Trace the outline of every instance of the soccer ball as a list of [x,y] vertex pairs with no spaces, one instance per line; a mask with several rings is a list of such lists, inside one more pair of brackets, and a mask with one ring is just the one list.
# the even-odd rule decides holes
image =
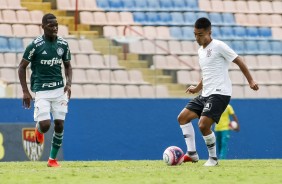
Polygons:
[[169,147],[164,151],[163,156],[163,160],[167,165],[171,166],[178,165],[182,164],[183,160],[184,153],[183,153],[182,149],[176,146],[171,146]]
[[231,121],[229,124],[230,129],[232,130],[236,130],[238,127],[238,123],[235,121]]

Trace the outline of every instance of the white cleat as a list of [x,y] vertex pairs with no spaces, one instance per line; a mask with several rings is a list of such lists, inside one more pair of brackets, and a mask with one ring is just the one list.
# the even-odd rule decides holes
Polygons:
[[196,151],[193,155],[191,155],[187,152],[183,157],[183,162],[190,162],[195,163],[199,161],[199,157]]
[[209,158],[205,164],[203,165],[209,167],[215,166],[219,165],[218,164],[217,158],[209,157]]

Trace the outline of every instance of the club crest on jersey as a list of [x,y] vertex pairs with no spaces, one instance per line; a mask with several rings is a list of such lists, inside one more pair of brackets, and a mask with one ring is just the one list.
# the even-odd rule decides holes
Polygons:
[[40,159],[43,153],[44,146],[44,142],[40,145],[37,144],[35,140],[35,128],[23,128],[22,131],[22,137],[23,147],[26,154],[28,158],[32,161],[36,161]]
[[63,48],[59,47],[57,50],[57,54],[60,56],[62,56],[64,52]]
[[212,107],[212,103],[206,103],[205,108],[204,106],[203,112],[205,112],[210,111]]
[[209,49],[208,48],[207,53],[206,57],[210,57],[211,55],[212,49]]

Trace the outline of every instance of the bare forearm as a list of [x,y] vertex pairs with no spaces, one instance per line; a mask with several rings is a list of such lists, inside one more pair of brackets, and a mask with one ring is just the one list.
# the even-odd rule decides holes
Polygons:
[[66,81],[66,85],[67,85],[71,86],[72,84],[72,68],[73,67],[69,66],[65,68],[65,73]]
[[18,71],[18,75],[19,77],[20,83],[22,87],[23,92],[28,92],[27,82],[26,81],[26,69],[21,67],[19,67]]

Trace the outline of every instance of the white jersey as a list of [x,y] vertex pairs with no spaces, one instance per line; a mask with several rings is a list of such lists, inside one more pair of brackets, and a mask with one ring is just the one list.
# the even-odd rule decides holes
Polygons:
[[229,64],[238,56],[228,45],[221,41],[213,39],[206,48],[200,47],[198,51],[199,61],[200,66],[202,71],[202,81],[203,83],[202,96],[206,97],[215,94],[219,94],[224,95],[231,96],[232,92],[232,85],[229,76],[228,72]]

